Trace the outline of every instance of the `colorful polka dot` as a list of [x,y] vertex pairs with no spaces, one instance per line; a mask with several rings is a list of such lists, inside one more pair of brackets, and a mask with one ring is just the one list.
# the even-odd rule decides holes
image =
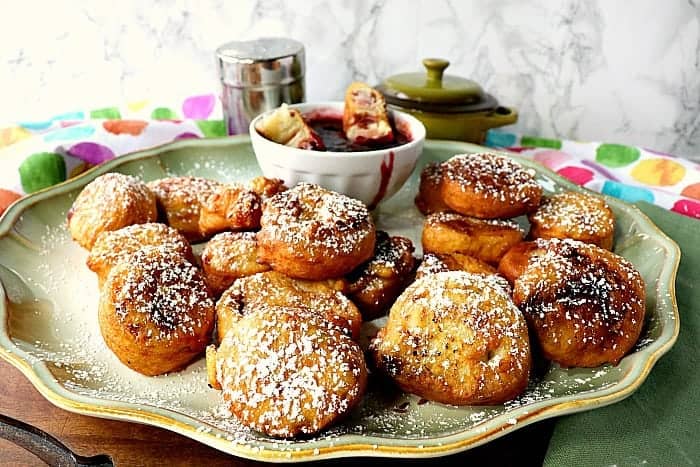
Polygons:
[[20,121],[19,125],[24,128],[31,131],[39,131],[44,130],[50,128],[52,124],[52,120],[47,120],[43,121],[21,122]]
[[4,128],[0,129],[0,148],[8,146],[28,137],[32,134],[23,128],[19,127],[11,127],[9,128]]
[[68,112],[57,115],[52,118],[52,121],[75,120],[81,121],[85,119],[85,113],[81,111],[75,111],[71,112]]
[[522,136],[520,144],[525,147],[538,147],[555,149],[559,150],[562,146],[561,140],[555,139],[550,139],[531,136]]
[[90,112],[90,118],[95,119],[121,119],[121,114],[118,108],[114,107],[108,107],[106,108],[95,109]]
[[59,125],[62,129],[63,128],[74,126],[79,124],[83,122],[82,121],[72,120],[63,120],[59,122]]
[[103,145],[92,142],[82,142],[72,146],[68,151],[68,154],[78,158],[92,165],[96,165],[114,158],[115,155],[111,149]]
[[609,170],[603,167],[602,165],[586,159],[582,159],[579,161],[581,165],[586,166],[592,169],[606,178],[615,181],[619,181],[619,178],[615,175]]
[[185,132],[178,135],[174,138],[174,140],[191,139],[195,139],[200,138],[200,136],[194,133],[190,132]]
[[644,184],[656,186],[667,186],[674,185],[681,181],[685,175],[686,171],[685,167],[679,163],[666,158],[658,158],[654,159],[647,159],[640,162],[633,168],[630,174],[634,179]]
[[679,200],[674,203],[671,209],[671,211],[691,217],[695,218],[700,219],[700,203],[690,200]]
[[517,136],[511,133],[489,130],[487,133],[485,143],[487,146],[496,147],[507,147],[515,145],[517,140]]
[[125,134],[136,136],[140,135],[148,125],[148,122],[141,120],[105,120],[102,125],[104,129],[111,133],[116,135]]
[[62,156],[58,154],[49,152],[42,152],[33,154],[26,158],[22,163],[19,168],[20,179],[22,188],[26,193],[31,193],[51,186],[66,180],[66,169],[65,162]]
[[8,208],[10,204],[11,204],[18,199],[22,197],[22,195],[13,191],[0,188],[0,215]]
[[155,120],[172,120],[178,117],[172,109],[165,107],[158,107],[153,110],[151,114],[151,118]]
[[539,151],[535,153],[533,159],[548,168],[555,170],[562,165],[567,162],[573,159],[569,154],[560,151],[552,150],[547,150],[543,151]]
[[49,142],[69,140],[82,139],[91,136],[95,133],[95,127],[88,125],[83,125],[79,126],[72,126],[50,132],[44,136],[44,141]]
[[147,100],[139,100],[141,101],[136,101],[128,103],[127,106],[128,110],[132,112],[138,112],[142,110],[147,106],[149,101]]
[[218,137],[227,136],[226,126],[223,120],[197,120],[196,123],[202,133],[203,133],[204,137]]
[[192,96],[188,98],[183,102],[182,111],[185,118],[194,119],[206,119],[211,115],[216,103],[216,97],[212,94],[208,94],[206,95]]
[[567,166],[557,171],[558,174],[562,176],[579,185],[584,185],[592,180],[594,176],[594,172],[588,169],[579,167],[571,166]]
[[687,197],[697,199],[695,200],[700,200],[700,183],[695,183],[687,186],[682,190],[680,194]]
[[655,198],[653,192],[645,188],[628,185],[621,183],[608,180],[605,181],[601,191],[605,194],[621,199],[628,202],[645,201],[653,204]]
[[617,168],[626,166],[638,160],[640,156],[640,152],[639,148],[617,144],[606,144],[608,143],[599,145],[596,151],[596,161],[599,163],[611,168]]

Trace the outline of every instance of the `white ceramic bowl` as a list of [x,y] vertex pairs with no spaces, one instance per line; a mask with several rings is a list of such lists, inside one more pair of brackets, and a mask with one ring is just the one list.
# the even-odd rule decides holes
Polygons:
[[[411,174],[421,153],[426,133],[425,128],[419,120],[405,113],[391,110],[396,127],[409,137],[409,142],[392,148],[359,152],[314,151],[290,147],[270,141],[257,132],[255,125],[263,116],[256,117],[251,123],[249,131],[255,155],[264,175],[269,178],[275,177],[284,180],[288,187],[303,181],[317,184],[360,200],[372,208],[381,201],[389,198],[399,190]],[[316,113],[326,116],[342,117],[344,102],[322,102],[290,105],[289,107],[297,109],[304,115]]]

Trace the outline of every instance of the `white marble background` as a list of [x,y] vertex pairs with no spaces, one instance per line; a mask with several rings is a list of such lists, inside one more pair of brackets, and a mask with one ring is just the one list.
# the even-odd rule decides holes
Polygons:
[[700,5],[697,0],[497,0],[441,0],[279,1],[97,0],[88,2],[0,0],[0,121],[46,117],[59,112],[108,105],[146,97],[168,103],[170,98],[218,90],[213,49],[225,41],[267,35],[285,35],[301,40],[307,47],[307,100],[340,99],[345,86],[354,78],[374,83],[393,73],[419,69],[421,57],[440,56],[453,62],[448,72],[474,78],[506,105],[517,107],[522,117],[513,130],[545,136],[637,144],[700,159]]

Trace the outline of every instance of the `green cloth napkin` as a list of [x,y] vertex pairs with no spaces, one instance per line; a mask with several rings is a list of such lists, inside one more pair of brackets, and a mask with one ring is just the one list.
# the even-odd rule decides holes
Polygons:
[[561,418],[557,423],[544,462],[544,466],[674,466],[693,465],[700,461],[700,362],[698,349],[700,342],[700,222],[670,213],[650,204],[638,202],[637,206],[680,246],[682,254],[676,285],[676,290],[681,326],[679,338],[670,352],[662,357],[652,370],[647,380],[632,396],[616,404],[592,411]]

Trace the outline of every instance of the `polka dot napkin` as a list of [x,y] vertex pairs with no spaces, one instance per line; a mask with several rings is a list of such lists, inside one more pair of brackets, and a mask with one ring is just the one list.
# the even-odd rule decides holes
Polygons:
[[547,139],[513,134],[499,131],[490,131],[487,136],[486,146],[503,148],[534,160],[576,183],[585,187],[629,202],[644,201],[655,204],[683,215],[700,219],[700,165],[693,162],[653,150],[617,144]]
[[[22,196],[61,182],[82,173],[90,167],[127,153],[181,139],[225,136],[226,132],[218,99],[214,94],[203,94],[188,97],[174,106],[159,106],[147,101],[131,102],[123,106],[71,111],[42,121],[22,122],[0,129],[0,214],[11,203]],[[487,136],[486,145],[517,152],[522,156],[531,158],[580,185],[630,202],[644,200],[690,217],[700,218],[700,165],[652,150],[615,144],[546,139],[491,130]]]

